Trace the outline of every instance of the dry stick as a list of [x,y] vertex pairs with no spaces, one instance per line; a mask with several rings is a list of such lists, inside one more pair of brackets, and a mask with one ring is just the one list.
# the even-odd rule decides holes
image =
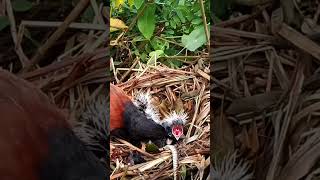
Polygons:
[[126,175],[138,175],[138,173],[131,171],[127,171],[125,172],[121,172],[117,174],[115,174],[110,177],[110,180],[116,179],[122,177]]
[[271,53],[269,53],[269,51],[264,52],[266,53],[267,58],[269,58],[270,59],[269,64],[269,68],[268,77],[267,81],[266,92],[270,92],[271,91],[272,83],[272,77],[274,66],[273,68],[274,64],[274,61],[275,59],[273,54]]
[[6,0],[6,8],[8,16],[10,22],[10,26],[12,38],[15,45],[15,50],[17,54],[22,65],[22,67],[26,67],[29,63],[29,59],[28,58],[24,53],[20,43],[19,42],[17,36],[16,26],[15,21],[14,14],[12,9],[11,2],[10,0]]
[[120,79],[121,80],[117,83],[121,83],[124,79],[125,78],[126,78],[128,74],[129,74],[139,61],[139,60],[137,57],[133,64],[125,73]]
[[206,73],[200,69],[198,69],[197,72],[198,74],[209,81],[210,81],[210,76]]
[[203,95],[205,88],[205,86],[202,86],[200,93],[197,98],[195,111],[192,121],[187,133],[186,137],[190,138],[192,129],[194,125],[198,112],[200,107],[201,99]]
[[227,35],[234,36],[242,38],[249,38],[259,40],[273,40],[274,38],[273,36],[260,33],[244,31],[245,30],[241,30],[230,28],[228,28],[214,27],[212,30],[213,33]]
[[37,77],[42,76],[65,67],[69,66],[82,60],[86,58],[88,58],[92,56],[91,54],[83,54],[80,56],[69,58],[64,58],[63,61],[57,62],[52,64],[45,67],[43,67],[34,71],[21,74],[19,74],[20,77],[26,79],[31,79]]
[[308,53],[312,55],[317,61],[317,63],[320,63],[320,46],[316,43],[305,36],[291,27],[284,23],[283,22],[280,29],[278,32],[280,35],[288,41],[295,45],[295,46]]
[[206,16],[204,7],[204,3],[203,0],[199,0],[199,3],[201,7],[201,12],[204,25],[205,31],[207,42],[208,49],[207,50],[211,49],[210,48],[210,41],[209,32],[207,24]]
[[6,5],[6,1],[0,1],[0,16],[5,16],[6,8],[5,9]]
[[63,23],[61,25],[49,38],[38,50],[31,60],[31,63],[26,66],[26,67],[22,69],[22,72],[26,72],[27,71],[40,61],[49,49],[61,36],[66,30],[71,22],[73,22],[88,5],[90,0],[81,0],[71,12],[67,17]]
[[[90,31],[89,31],[86,42],[84,46],[79,53],[84,52],[88,52],[92,51],[94,47],[93,48],[93,43],[90,41],[94,39],[94,31],[92,30]],[[102,20],[96,6],[98,5],[96,4],[95,0],[91,0],[91,5],[95,12],[95,16],[93,20],[93,24],[97,24],[97,20],[98,21],[101,19],[101,22],[99,22],[101,24],[105,26],[105,25]],[[104,28],[105,31],[108,28]],[[100,19],[99,18],[100,16]]]
[[[59,21],[36,21],[22,20],[20,25],[24,25],[24,27],[42,27],[46,28],[51,27],[57,27],[61,26],[63,22]],[[68,27],[74,29],[94,30],[106,30],[106,26],[102,24],[83,23],[70,23]]]
[[136,147],[130,143],[124,140],[120,139],[117,138],[118,142],[119,141],[123,144],[127,145],[128,147],[133,149],[150,158],[153,158],[154,160],[154,155],[148,153],[144,151],[143,151],[140,149]]
[[250,14],[241,15],[243,16],[235,17],[235,18],[220,22],[215,24],[214,27],[226,27],[236,25],[248,20],[252,19],[260,15],[262,10],[263,10],[267,7],[269,6],[268,4],[268,6],[264,6],[258,11],[254,13],[249,15]]
[[96,1],[97,0],[90,0],[91,4],[92,7],[95,13],[98,23],[105,26],[106,29],[106,24],[104,22],[102,17],[102,13],[100,13],[98,5]]
[[117,74],[114,63],[113,58],[110,58],[110,65],[113,72],[114,77],[118,85],[119,79],[117,78]]
[[276,151],[272,153],[274,155],[270,164],[270,165],[266,179],[269,180],[274,180],[276,176],[277,170],[279,167],[279,160],[281,159],[284,149],[283,151],[285,141],[287,138],[289,130],[289,127],[291,123],[295,108],[296,107],[298,102],[298,98],[301,92],[302,84],[304,79],[303,72],[303,67],[297,69],[297,71],[295,75],[294,83],[290,92],[289,99],[287,106],[287,108],[286,113],[283,120],[283,124],[280,130],[280,135],[279,133],[278,140],[274,142],[274,147],[277,147]]
[[316,22],[317,22],[320,14],[320,4],[319,2],[317,10],[313,18],[313,21]]
[[85,53],[88,52],[92,52],[97,48],[107,39],[109,34],[108,30],[104,31],[97,39],[93,44],[92,42],[92,44],[89,48],[84,51]]

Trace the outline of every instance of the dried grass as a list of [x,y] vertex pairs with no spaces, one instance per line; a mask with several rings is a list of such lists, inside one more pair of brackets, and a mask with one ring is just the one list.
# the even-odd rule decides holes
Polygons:
[[[300,22],[302,27],[294,28],[282,19],[287,13],[281,11],[284,7],[275,7],[270,5],[260,6],[250,15],[241,15],[237,17],[214,25],[211,34],[212,51],[211,55],[213,80],[212,89],[214,112],[213,141],[211,158],[213,166],[218,166],[219,162],[224,162],[223,157],[231,152],[237,151],[240,155],[239,159],[245,159],[250,165],[255,179],[265,179],[269,180],[282,179],[307,179],[317,178],[316,172],[318,172],[320,152],[316,150],[319,146],[319,90],[319,54],[320,50],[319,39],[313,37],[311,33],[304,30],[303,24],[308,22]],[[311,17],[318,18],[320,10],[312,7],[320,7],[319,2],[313,1],[306,1],[299,4],[307,14],[299,15],[295,19]],[[230,168],[234,162],[230,161]],[[222,172],[215,172],[217,176]],[[280,5],[286,6],[288,2]]]
[[[119,87],[123,88],[126,93],[132,96],[139,91],[149,91],[158,107],[163,118],[169,112],[178,108],[182,108],[188,113],[189,117],[186,127],[187,129],[186,138],[176,146],[179,156],[179,163],[178,174],[183,174],[192,170],[192,175],[193,179],[205,179],[204,174],[204,170],[209,167],[210,158],[208,157],[210,141],[209,142],[210,132],[210,117],[209,113],[210,109],[209,74],[209,66],[202,66],[200,62],[196,66],[190,65],[180,69],[172,69],[160,64],[156,66],[149,66],[139,63],[138,69],[130,68],[114,69],[115,79],[124,79],[120,77],[130,75],[127,81],[117,84]],[[170,151],[165,150],[157,154],[150,154],[144,151],[144,148],[140,149],[122,140],[111,142],[111,166],[113,171],[110,179],[119,179],[125,176],[135,180],[140,179],[165,179],[172,176],[172,159]],[[133,165],[128,165],[128,155],[133,151],[139,151],[147,162],[141,164]],[[127,71],[120,75],[120,70]]]

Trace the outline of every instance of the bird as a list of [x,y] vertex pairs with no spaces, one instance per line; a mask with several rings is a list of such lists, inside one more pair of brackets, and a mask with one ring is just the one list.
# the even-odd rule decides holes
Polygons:
[[83,105],[76,109],[75,115],[77,120],[73,128],[76,135],[85,143],[89,150],[91,150],[98,158],[102,160],[109,170],[109,120],[108,122],[109,116],[109,83],[104,83],[101,88],[96,89],[94,93],[95,95],[89,98],[84,99]]
[[94,180],[106,179],[107,175],[107,170],[99,161],[92,152],[88,150],[84,143],[76,136],[67,120],[66,114],[53,104],[44,93],[29,82],[16,76],[5,70],[0,68],[0,113],[1,117],[0,124],[0,179],[13,180],[18,180],[22,179],[27,180]]
[[160,120],[159,114],[155,107],[152,105],[151,100],[150,94],[146,93],[140,93],[133,97],[128,96],[123,90],[115,85],[110,84],[110,131],[111,135],[117,136],[126,139],[135,144],[139,143],[141,141],[148,141],[146,140],[156,141],[174,137],[177,141],[183,134],[183,127],[185,123],[187,118],[186,114],[176,113],[171,113],[169,116],[162,120]]
[[132,144],[137,145],[142,141],[147,140],[145,139],[151,140],[155,140],[161,137],[165,137],[166,133],[164,128],[151,119],[147,118],[147,116],[135,106],[131,98],[127,95],[125,93],[122,89],[110,83],[110,134],[113,136],[119,137],[123,139],[129,140]]

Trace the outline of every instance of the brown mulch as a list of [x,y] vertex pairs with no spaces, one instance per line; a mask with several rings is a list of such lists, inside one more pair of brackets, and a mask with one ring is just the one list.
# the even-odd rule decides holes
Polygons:
[[[319,24],[320,3],[315,1],[307,1],[294,4],[295,8],[299,8],[299,13],[294,12],[294,18],[290,18],[291,9],[287,9],[283,12],[276,6],[269,4],[253,7],[251,14],[243,14],[215,24],[211,30],[211,56],[212,68],[211,74],[212,82],[211,86],[213,99],[212,106],[214,113],[214,124],[211,132],[213,137],[212,146],[214,150],[211,155],[213,166],[218,166],[225,155],[236,151],[242,159],[249,163],[251,168],[247,173],[253,172],[255,179],[266,179],[270,180],[283,179],[312,179],[318,177],[320,152],[319,112],[320,108],[319,89],[320,77],[319,73],[320,53]],[[288,1],[280,5],[286,8]]]

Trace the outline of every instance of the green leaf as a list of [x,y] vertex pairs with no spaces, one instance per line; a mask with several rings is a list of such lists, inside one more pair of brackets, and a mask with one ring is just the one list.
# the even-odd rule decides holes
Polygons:
[[117,8],[121,8],[122,4],[123,6],[125,2],[124,0],[115,0],[115,7]]
[[152,52],[152,48],[150,44],[146,44],[144,47],[144,50],[149,53],[150,52]]
[[186,48],[191,51],[194,51],[206,43],[207,40],[206,39],[205,31],[203,26],[200,26],[196,28],[188,35],[183,35],[182,38],[182,43],[184,46]]
[[170,26],[174,29],[176,29],[176,24],[174,20],[172,18],[170,21]]
[[172,17],[175,22],[176,25],[179,26],[181,25],[180,18],[179,20],[178,16],[174,16]]
[[174,31],[172,30],[168,30],[164,32],[168,33],[166,34],[173,35],[174,33]]
[[179,68],[184,64],[180,61],[176,60],[172,59],[173,60],[168,60],[168,61],[170,64],[171,68]]
[[186,20],[181,11],[180,10],[176,10],[178,11],[176,12],[178,17],[179,17],[182,23],[185,23],[186,21]]
[[147,60],[147,54],[146,53],[142,53],[140,56],[140,57],[142,61],[142,62],[146,62]]
[[184,6],[185,4],[185,0],[179,0],[179,3],[177,3],[181,6]]
[[185,179],[187,175],[187,169],[185,165],[182,165],[181,167],[180,174],[183,179]]
[[141,7],[144,2],[144,0],[134,0],[134,6],[138,9]]
[[139,17],[138,22],[138,28],[139,30],[143,35],[146,39],[150,39],[152,36],[155,29],[155,15],[156,5],[154,4],[150,4],[145,10],[142,16]]
[[147,63],[149,65],[156,65],[157,60],[162,54],[163,56],[164,52],[163,50],[155,50],[157,51],[153,51],[149,53],[150,58],[149,59]]
[[152,40],[150,42],[151,45],[154,50],[164,50],[169,47],[169,43],[165,41],[161,40],[157,38],[152,38]]
[[135,36],[132,41],[133,42],[138,42],[145,41],[145,38],[142,36]]
[[130,8],[134,5],[134,1],[136,0],[128,0],[128,5],[129,3]]
[[203,20],[200,18],[195,18],[197,19],[193,19],[191,22],[192,24],[197,25],[201,24]]
[[8,20],[7,16],[0,16],[0,31],[1,31],[6,28],[6,27],[10,25],[9,18]]
[[32,7],[33,6],[32,3],[26,0],[13,0],[12,2],[12,6],[14,10],[14,11],[19,12],[24,12],[30,10]]
[[117,66],[121,64],[123,62],[119,61],[113,61],[114,65]]
[[146,145],[146,149],[145,150],[150,153],[159,153],[160,152],[158,147],[153,143],[147,143]]

